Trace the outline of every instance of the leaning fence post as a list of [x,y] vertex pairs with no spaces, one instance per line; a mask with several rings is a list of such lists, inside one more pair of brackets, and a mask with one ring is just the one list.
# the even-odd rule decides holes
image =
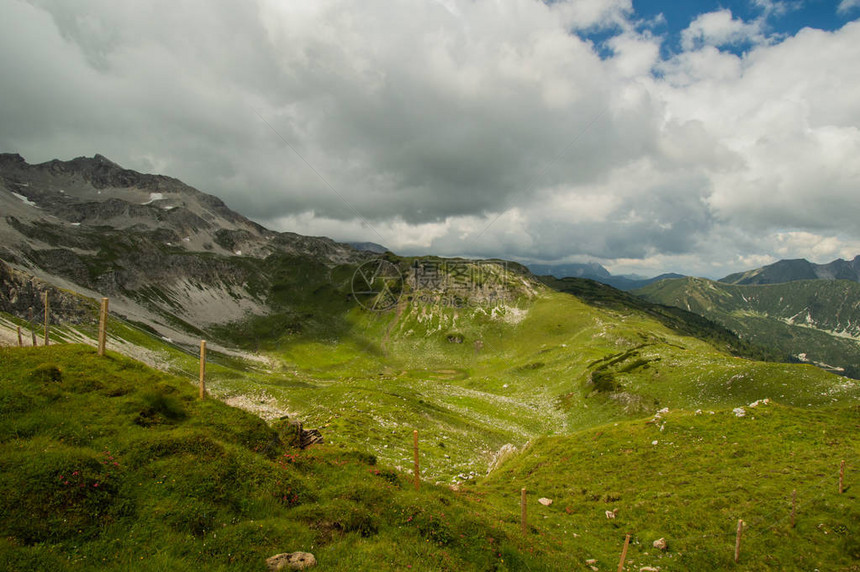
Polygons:
[[839,494],[842,494],[844,490],[844,480],[845,464],[845,460],[842,460],[840,465],[839,480]]
[[414,468],[413,475],[415,491],[420,489],[420,476],[419,459],[418,436],[418,431],[414,429],[413,434],[413,442],[414,464]]
[[527,535],[527,510],[526,495],[527,493],[526,488],[521,488],[521,530],[523,535]]
[[734,558],[734,562],[737,563],[739,562],[740,551],[741,545],[741,540],[743,528],[743,523],[742,519],[738,519],[735,550]]
[[108,316],[108,309],[109,299],[104,296],[101,300],[100,316],[99,323],[98,346],[98,355],[102,357],[105,353],[107,320]]
[[44,294],[44,345],[47,346],[49,345],[49,302],[48,293],[47,290]]
[[796,518],[796,499],[797,493],[796,489],[793,489],[792,494],[792,503],[791,518],[790,525],[791,523],[791,528],[795,528]]
[[199,397],[201,400],[205,398],[205,364],[206,344],[206,340],[201,340],[200,345],[200,358],[199,381]]
[[621,555],[618,567],[618,572],[623,572],[623,569],[630,540],[631,534],[627,532],[626,536]]

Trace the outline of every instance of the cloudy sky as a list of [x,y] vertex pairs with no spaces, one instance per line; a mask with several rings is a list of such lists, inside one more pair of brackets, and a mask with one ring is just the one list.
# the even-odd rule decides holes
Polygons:
[[170,175],[221,198],[234,209],[273,229],[381,243],[400,253],[500,257],[537,262],[599,261],[615,273],[675,271],[717,277],[784,258],[804,257],[817,262],[860,255],[860,0],[646,0],[169,0],[0,0],[0,152],[19,152],[31,163],[100,153],[130,169]]

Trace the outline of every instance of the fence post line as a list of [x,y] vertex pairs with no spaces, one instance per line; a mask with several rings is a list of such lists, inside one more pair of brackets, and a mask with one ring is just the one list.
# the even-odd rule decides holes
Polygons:
[[199,399],[205,399],[205,364],[206,344],[206,340],[201,340],[200,345],[200,359],[199,382]]
[[630,540],[631,534],[627,532],[626,536],[621,555],[618,567],[618,572],[623,572],[623,569]]
[[106,343],[106,333],[108,313],[108,309],[109,299],[106,297],[102,297],[101,302],[99,323],[98,346],[98,356],[104,356]]
[[48,293],[49,292],[45,291],[44,296],[44,345],[47,346],[49,345],[49,300]]
[[527,504],[526,499],[527,493],[526,488],[521,488],[521,530],[523,535],[527,535]]
[[18,347],[20,348],[23,347],[22,330],[20,326],[17,326]]
[[792,494],[792,503],[791,518],[790,525],[791,523],[791,528],[795,528],[796,516],[796,499],[797,493],[796,489],[793,489]]
[[413,475],[415,491],[420,489],[420,474],[419,459],[418,436],[418,430],[413,430],[413,442],[414,464],[414,468]]
[[741,540],[743,528],[743,523],[742,518],[738,520],[734,558],[734,562],[737,563],[739,562],[741,544]]
[[842,494],[844,490],[844,480],[845,464],[845,460],[842,460],[840,465],[839,480],[839,494]]

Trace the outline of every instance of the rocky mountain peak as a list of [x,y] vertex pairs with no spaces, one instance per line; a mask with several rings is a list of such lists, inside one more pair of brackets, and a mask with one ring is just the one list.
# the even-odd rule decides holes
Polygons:
[[333,240],[272,231],[229,209],[222,200],[167,176],[146,174],[126,169],[102,155],[30,165],[19,154],[0,154],[0,259],[8,268],[93,298],[109,295],[112,308],[172,338],[189,335],[166,323],[175,315],[190,324],[225,323],[268,312],[270,282],[276,280],[269,273],[270,260],[280,260],[287,276],[295,265],[313,269],[313,276],[323,276],[336,265],[364,260],[370,256]]
[[20,165],[26,163],[25,159],[18,153],[0,153],[0,168],[9,165]]
[[309,246],[322,256],[349,257],[350,248],[322,238],[313,244],[271,231],[233,211],[219,198],[202,192],[168,176],[147,174],[124,168],[103,155],[76,158],[68,161],[56,160],[30,166],[19,154],[0,155],[0,211],[6,215],[0,222],[0,234],[7,252],[22,254],[28,250],[75,244],[79,248],[98,248],[103,240],[98,237],[111,232],[131,232],[162,247],[224,255],[264,257],[277,250],[289,249],[298,252]]
[[121,168],[119,165],[113,162],[104,156],[98,153],[94,155],[93,160],[98,163],[105,164],[117,168]]

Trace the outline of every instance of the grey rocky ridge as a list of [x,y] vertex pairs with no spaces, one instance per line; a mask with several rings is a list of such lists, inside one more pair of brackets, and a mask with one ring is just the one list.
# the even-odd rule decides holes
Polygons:
[[[167,176],[143,174],[123,168],[101,155],[30,165],[18,154],[0,154],[0,260],[8,265],[3,276],[11,278],[14,269],[18,281],[27,275],[65,290],[77,292],[89,298],[111,297],[111,310],[178,342],[194,343],[200,328],[239,321],[253,315],[263,316],[273,309],[268,294],[271,273],[282,259],[302,260],[298,267],[313,266],[315,277],[338,265],[363,260],[373,255],[327,239],[271,231],[229,209],[221,200]],[[11,296],[5,288],[3,304],[22,317],[33,301]]]

